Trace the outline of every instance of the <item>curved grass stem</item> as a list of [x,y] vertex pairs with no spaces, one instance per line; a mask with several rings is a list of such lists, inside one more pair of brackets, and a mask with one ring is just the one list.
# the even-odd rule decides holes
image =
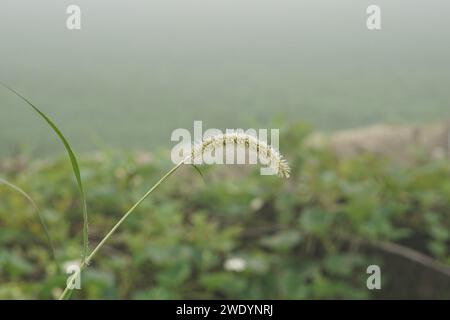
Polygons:
[[[87,267],[90,262],[105,243],[112,235],[141,203],[154,191],[168,178],[187,160],[187,158],[180,162],[170,170],[159,180],[130,208],[105,236],[99,243],[95,248],[84,261],[82,261],[79,267],[79,274]],[[59,300],[66,300],[72,290],[67,285],[63,292],[59,298]],[[73,274],[71,279],[74,279],[77,274]]]

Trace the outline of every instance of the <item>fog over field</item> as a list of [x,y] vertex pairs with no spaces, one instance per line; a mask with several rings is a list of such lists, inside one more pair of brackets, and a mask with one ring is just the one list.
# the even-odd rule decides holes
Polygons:
[[[392,1],[336,0],[179,0],[123,1],[1,0],[0,7],[0,80],[18,90],[52,116],[78,150],[92,150],[103,145],[147,149],[171,146],[170,133],[176,128],[192,128],[193,120],[203,120],[206,127],[229,128],[270,127],[276,117],[282,116],[294,120],[302,119],[323,130],[332,130],[381,122],[423,122],[450,118],[450,25],[448,1],[402,0]],[[4,89],[0,89],[0,152],[4,154],[19,146],[27,146],[37,153],[62,150],[45,125],[19,100]],[[366,9],[371,3],[381,6],[382,31],[369,31],[366,27]],[[71,4],[80,5],[82,29],[69,31],[66,27],[66,7]]]

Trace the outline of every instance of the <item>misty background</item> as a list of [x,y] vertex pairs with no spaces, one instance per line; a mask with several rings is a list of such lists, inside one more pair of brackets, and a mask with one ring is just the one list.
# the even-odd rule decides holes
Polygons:
[[[148,149],[171,146],[170,133],[177,128],[192,128],[194,120],[204,120],[204,128],[273,127],[273,119],[303,120],[325,131],[383,122],[425,122],[450,118],[450,45],[448,40],[450,28],[448,1],[401,0],[393,1],[377,0],[369,1],[353,0],[333,1],[244,0],[60,1],[1,0],[0,8],[0,79],[20,92],[53,117],[77,150],[92,150],[102,146]],[[0,153],[10,153],[18,147],[25,147],[36,153],[64,151],[44,123],[10,92],[0,88]],[[371,3],[381,6],[382,31],[369,31],[366,27],[366,9]],[[71,3],[81,6],[81,30],[70,31],[66,27],[66,9]]]

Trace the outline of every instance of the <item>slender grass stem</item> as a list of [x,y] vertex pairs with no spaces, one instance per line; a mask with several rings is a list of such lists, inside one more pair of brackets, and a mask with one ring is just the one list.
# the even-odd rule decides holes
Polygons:
[[202,157],[206,152],[228,145],[240,145],[252,150],[256,151],[259,156],[262,156],[269,160],[272,168],[279,176],[288,178],[290,173],[290,169],[288,164],[278,152],[264,142],[257,139],[249,135],[241,134],[225,134],[211,137],[194,146],[189,155],[170,170],[158,181],[128,210],[99,243],[87,258],[82,261],[76,274],[71,275],[69,279],[69,283],[59,298],[60,300],[68,298],[69,294],[72,292],[70,286],[83,269],[85,269],[96,254],[103,246],[104,244],[128,217],[140,204],[143,201],[183,164],[187,162],[190,158],[193,163],[191,163],[201,175],[201,173],[194,164],[197,157]]
[[[87,267],[90,262],[97,253],[103,246],[105,243],[120,226],[137,207],[155,190],[181,166],[188,158],[186,158],[175,166],[170,170],[158,181],[135,203],[122,217],[112,228],[99,243],[86,259],[82,261],[79,267],[79,273]],[[65,300],[68,296],[71,290],[67,285],[65,289],[59,298],[59,300]],[[72,280],[79,274],[73,274],[69,283],[72,283]]]
[[55,248],[52,240],[43,214],[38,206],[31,196],[18,186],[0,177],[0,185],[3,184],[16,191],[26,198],[30,204],[31,204],[38,216],[44,232],[46,238],[49,245],[49,250],[50,254],[56,265],[59,271],[60,265],[55,252]]

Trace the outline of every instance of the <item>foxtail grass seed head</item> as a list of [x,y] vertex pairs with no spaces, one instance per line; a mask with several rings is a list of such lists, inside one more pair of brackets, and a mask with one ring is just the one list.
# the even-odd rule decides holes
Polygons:
[[222,150],[228,146],[233,146],[242,147],[256,153],[262,163],[267,163],[272,170],[281,177],[285,178],[289,178],[290,174],[290,168],[287,162],[279,152],[265,142],[249,134],[237,132],[220,134],[206,138],[192,147],[190,156],[187,160],[193,161],[195,163],[205,155],[205,153],[212,152],[218,149]]

